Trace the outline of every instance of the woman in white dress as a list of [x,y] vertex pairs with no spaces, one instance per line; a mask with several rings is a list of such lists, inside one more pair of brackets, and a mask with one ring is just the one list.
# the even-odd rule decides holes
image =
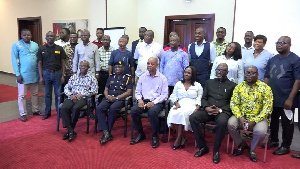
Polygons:
[[[240,44],[236,42],[231,42],[226,48],[224,52],[224,55],[220,56],[215,59],[213,64],[212,71],[214,71],[220,63],[226,63],[228,66],[228,71],[227,78],[231,81],[237,84],[238,84],[244,81],[244,70],[241,51],[241,46]],[[212,79],[216,78],[216,74],[211,72],[210,79]]]
[[174,151],[179,148],[183,148],[186,138],[183,133],[183,125],[185,130],[191,129],[189,120],[189,116],[195,111],[199,110],[201,103],[201,98],[203,93],[203,89],[200,83],[196,82],[197,76],[196,68],[192,66],[188,66],[184,71],[183,80],[179,81],[175,84],[173,92],[170,97],[171,102],[175,104],[171,109],[168,115],[167,121],[169,128],[173,124],[177,124],[177,137],[173,146]]

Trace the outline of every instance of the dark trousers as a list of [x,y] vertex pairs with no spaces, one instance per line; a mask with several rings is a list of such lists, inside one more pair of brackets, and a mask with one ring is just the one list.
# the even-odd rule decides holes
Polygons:
[[199,82],[203,88],[204,89],[205,84],[208,79],[210,78],[210,74],[208,73],[204,74],[198,74],[197,77],[197,82]]
[[172,93],[174,89],[174,86],[168,86],[168,93],[169,91],[168,95],[170,96]]
[[[98,129],[106,130],[111,131],[117,117],[117,113],[125,106],[125,102],[121,100],[118,100],[114,102],[106,102],[108,101],[104,98],[100,104],[96,106],[96,112],[98,119]],[[109,108],[108,117],[107,116],[107,112]]]
[[208,115],[206,111],[204,110],[200,110],[191,114],[189,118],[192,129],[194,133],[197,144],[199,147],[200,148],[207,147],[206,143],[202,130],[203,129],[201,125],[201,123],[205,123],[211,121],[215,121],[216,123],[216,128],[215,132],[216,136],[215,135],[214,149],[214,153],[219,151],[220,146],[222,141],[225,136],[227,125],[228,119],[231,117],[226,113],[224,113],[224,111],[216,116],[212,115]]
[[103,94],[105,89],[105,86],[107,82],[108,76],[109,78],[108,72],[104,71],[100,71],[99,76],[98,86],[99,86],[98,92],[99,94]]
[[158,103],[149,109],[148,108],[142,109],[138,107],[138,104],[136,104],[132,107],[131,111],[131,115],[134,127],[140,134],[143,133],[143,130],[141,118],[141,114],[147,112],[148,114],[148,118],[150,119],[150,123],[152,128],[152,133],[153,137],[157,137],[159,130],[159,119],[158,115],[163,109],[163,105],[162,103]]
[[81,99],[75,102],[75,103],[71,100],[70,99],[66,99],[63,104],[61,108],[62,117],[63,123],[64,125],[65,123],[66,127],[72,127],[74,129],[78,120],[79,116],[80,109],[86,105],[87,104],[86,99]]
[[[279,127],[279,117],[281,117],[282,131],[282,146],[289,149],[292,142],[293,137],[294,129],[293,119],[291,120],[288,119],[285,114],[283,108],[275,107],[273,107],[273,111],[271,115],[271,122],[270,126],[271,132],[271,142],[277,142],[279,141],[278,137]],[[294,108],[292,111],[294,112]]]

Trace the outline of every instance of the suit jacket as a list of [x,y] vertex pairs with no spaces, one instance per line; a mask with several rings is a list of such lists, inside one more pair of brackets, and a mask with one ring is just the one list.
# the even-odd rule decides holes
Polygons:
[[[137,44],[138,44],[140,39],[133,41],[132,44],[132,59],[134,56],[135,51]],[[135,60],[134,63],[134,67],[136,71],[137,65],[136,61]]]
[[221,82],[217,78],[215,79],[210,79],[206,81],[203,94],[201,101],[201,104],[204,110],[205,110],[206,107],[214,105],[222,109],[223,113],[227,113],[230,117],[232,114],[230,107],[230,102],[233,91],[236,85],[235,83],[227,79],[225,81]]

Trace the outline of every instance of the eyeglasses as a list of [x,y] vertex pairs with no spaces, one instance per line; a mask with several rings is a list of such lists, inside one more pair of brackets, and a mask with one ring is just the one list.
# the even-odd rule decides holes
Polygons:
[[215,69],[216,72],[220,72],[223,73],[227,72],[227,70],[221,69]]
[[276,45],[284,45],[289,43],[283,41],[281,42],[275,42]]
[[247,71],[245,71],[245,75],[254,75],[258,72]]

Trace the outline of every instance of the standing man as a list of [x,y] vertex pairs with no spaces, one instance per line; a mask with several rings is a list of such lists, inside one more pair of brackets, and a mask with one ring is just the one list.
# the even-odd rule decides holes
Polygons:
[[[114,67],[115,71],[115,73],[110,75],[108,80],[107,81],[104,93],[105,98],[101,101],[101,103],[97,105],[96,109],[96,113],[98,118],[98,129],[102,129],[103,131],[103,135],[99,140],[101,144],[103,144],[113,139],[111,132],[112,128],[117,117],[117,113],[125,106],[125,98],[131,95],[132,95],[132,87],[131,78],[130,76],[125,74],[124,71],[124,61],[120,61],[115,63]],[[107,115],[107,110],[108,112],[108,118]]]
[[109,72],[109,67],[108,63],[110,59],[111,53],[113,52],[114,48],[111,46],[110,45],[111,40],[109,35],[104,35],[103,38],[103,45],[102,47],[98,49],[99,53],[100,61],[100,65],[99,82],[98,80],[99,88],[99,93],[102,94],[103,94],[107,80],[109,76],[108,70]]
[[87,74],[87,72],[89,68],[89,62],[84,60],[80,62],[80,71],[78,74],[74,74],[70,79],[69,81],[64,88],[64,91],[67,97],[68,97],[64,102],[61,108],[62,118],[63,122],[66,126],[68,128],[68,132],[63,135],[63,140],[69,139],[68,140],[68,141],[72,141],[76,136],[77,135],[74,129],[78,120],[79,114],[80,109],[87,104],[87,97],[91,96],[92,95],[97,94],[98,90],[97,80],[96,79],[93,75]]
[[225,40],[226,33],[226,29],[224,27],[220,27],[217,29],[216,36],[217,34],[217,38],[216,40],[212,42],[215,46],[216,50],[216,57],[223,55],[224,52],[229,43],[227,43],[229,42]]
[[38,71],[37,58],[38,44],[32,41],[31,40],[32,36],[30,30],[26,29],[21,29],[21,39],[12,45],[12,52],[11,54],[12,64],[17,81],[18,85],[18,102],[19,110],[21,118],[20,117],[21,121],[26,122],[27,120],[27,116],[26,101],[25,96],[26,98],[27,89],[31,90],[32,114],[35,115],[39,115],[40,113],[38,106],[38,86],[39,78]]
[[130,144],[133,145],[138,143],[146,138],[145,134],[143,130],[141,118],[141,114],[147,112],[150,120],[152,131],[152,147],[156,149],[159,145],[159,140],[158,136],[159,128],[159,120],[158,115],[163,109],[163,102],[167,100],[168,96],[168,85],[166,77],[157,70],[158,64],[158,57],[150,57],[147,62],[147,72],[142,75],[137,83],[137,85],[135,93],[135,97],[138,103],[133,106],[131,110],[131,115],[134,127],[138,131],[138,135],[135,139],[131,140]]
[[172,94],[175,84],[179,81],[183,79],[183,73],[185,69],[189,64],[189,59],[187,53],[181,49],[179,49],[179,44],[180,40],[178,36],[171,36],[169,46],[170,44],[171,49],[168,50],[163,52],[162,55],[160,66],[160,70],[162,74],[166,77],[168,81],[169,91],[169,95]]
[[[90,42],[89,37],[90,39],[90,33],[88,30],[84,29],[85,30],[81,31],[81,38],[82,42],[77,45],[76,44],[75,51],[73,61],[73,73],[76,74],[80,67],[77,65],[83,60],[85,60],[89,62],[89,67],[88,74],[89,74],[96,77],[97,80],[99,80],[100,62],[100,60],[99,53],[97,45],[94,44]],[[92,110],[89,112],[91,118],[94,118],[93,111],[93,109],[89,109]],[[84,117],[85,113],[83,112],[80,113],[80,118]]]
[[72,75],[73,74],[72,70],[73,60],[75,49],[75,47],[78,43],[77,44],[78,40],[78,36],[76,32],[72,32],[71,34],[70,32],[70,43],[64,46],[63,45],[63,50],[64,48],[66,54],[65,67],[65,84],[67,84],[69,79]]
[[[140,43],[144,42],[144,38],[145,32],[148,30],[144,27],[140,27],[139,30],[139,38],[141,38],[137,40],[132,42],[132,57],[133,57],[135,52],[136,46]],[[136,71],[137,65],[137,60],[135,60],[134,65]]]
[[271,88],[274,95],[273,111],[271,117],[271,140],[270,147],[277,147],[279,144],[278,134],[279,128],[279,117],[281,117],[282,130],[282,144],[278,149],[273,152],[273,154],[278,155],[284,155],[290,153],[290,146],[292,142],[294,130],[294,112],[298,105],[298,94],[300,83],[300,58],[294,53],[290,51],[291,43],[291,38],[287,36],[281,36],[276,43],[276,49],[279,54],[270,59],[266,67],[265,81]]
[[258,69],[254,66],[250,66],[246,68],[245,75],[245,81],[236,86],[233,92],[230,104],[231,109],[233,114],[228,121],[228,131],[231,136],[238,147],[234,150],[233,155],[235,156],[242,155],[243,151],[249,147],[246,142],[242,140],[239,130],[243,129],[246,130],[253,131],[253,138],[251,142],[251,147],[249,157],[252,162],[257,162],[257,157],[255,151],[257,145],[261,139],[265,138],[268,130],[268,121],[273,109],[273,95],[270,87],[266,84],[258,80]]
[[195,38],[196,42],[192,43],[188,46],[188,52],[190,59],[190,65],[195,67],[197,71],[197,82],[199,82],[204,89],[205,82],[210,78],[210,75],[211,67],[216,57],[216,50],[214,45],[205,41],[204,36],[205,38],[205,33],[204,28],[200,27],[196,29],[195,34]]
[[70,44],[69,40],[70,36],[70,30],[67,28],[62,28],[60,32],[60,39],[54,42],[55,44],[60,46],[63,47],[68,44]]
[[244,38],[245,42],[243,47],[242,45],[242,57],[250,54],[250,55],[254,53],[254,47],[252,46],[254,35],[252,31],[247,31],[245,34]]
[[232,114],[230,107],[230,100],[234,89],[236,85],[235,83],[231,81],[227,78],[228,70],[228,65],[225,63],[220,63],[215,71],[217,78],[207,80],[206,83],[201,101],[202,109],[199,110],[190,115],[189,120],[196,139],[197,145],[199,147],[199,151],[196,152],[194,156],[196,157],[200,157],[209,152],[209,149],[206,143],[204,136],[202,132],[203,128],[200,124],[205,123],[211,121],[216,121],[216,127],[215,131],[216,135],[214,143],[213,156],[213,162],[216,164],[220,162],[220,155],[219,151],[222,141],[225,136],[227,123]]
[[45,109],[45,113],[42,118],[44,120],[50,117],[51,115],[52,93],[52,89],[54,85],[55,102],[56,110],[58,110],[58,95],[60,94],[61,90],[61,84],[64,83],[65,65],[65,61],[66,55],[64,49],[60,46],[59,46],[54,43],[55,37],[53,32],[49,31],[46,35],[46,39],[47,43],[45,46],[41,46],[38,51],[37,55],[38,57],[38,64],[40,80],[40,85],[44,85],[45,95],[45,102],[46,106]]
[[97,39],[92,42],[93,44],[97,45],[98,49],[99,48],[103,46],[103,41],[104,29],[102,28],[97,28],[96,33]]
[[[119,38],[119,42],[118,40],[119,48],[115,50],[111,53],[110,59],[108,63],[109,67],[109,74],[112,74],[114,69],[113,70],[113,65],[114,65],[120,61],[123,61],[124,63],[124,73],[127,74],[131,75],[133,79],[134,79],[135,73],[134,66],[134,62],[132,57],[131,52],[126,49],[126,46],[128,42],[126,38],[123,36]],[[134,80],[133,81],[133,85],[134,84]]]
[[[145,32],[144,38],[144,42],[138,44],[135,51],[134,55],[134,59],[137,59],[138,61],[137,68],[135,72],[135,74],[137,77],[137,79],[147,71],[147,63],[149,58],[152,57],[156,57],[159,59],[161,58],[161,54],[163,50],[162,51],[162,46],[156,42],[153,41],[154,37],[154,32],[151,30],[149,30]],[[136,81],[137,83],[137,80]]]
[[[163,50],[166,51],[170,49],[171,49],[171,44],[169,43],[163,46]],[[180,44],[179,45],[180,41],[180,39],[178,43],[178,48],[186,52],[187,52],[186,48]],[[170,42],[170,38],[174,36],[178,36],[179,38],[179,35],[175,32],[171,32],[169,35],[169,40]]]

